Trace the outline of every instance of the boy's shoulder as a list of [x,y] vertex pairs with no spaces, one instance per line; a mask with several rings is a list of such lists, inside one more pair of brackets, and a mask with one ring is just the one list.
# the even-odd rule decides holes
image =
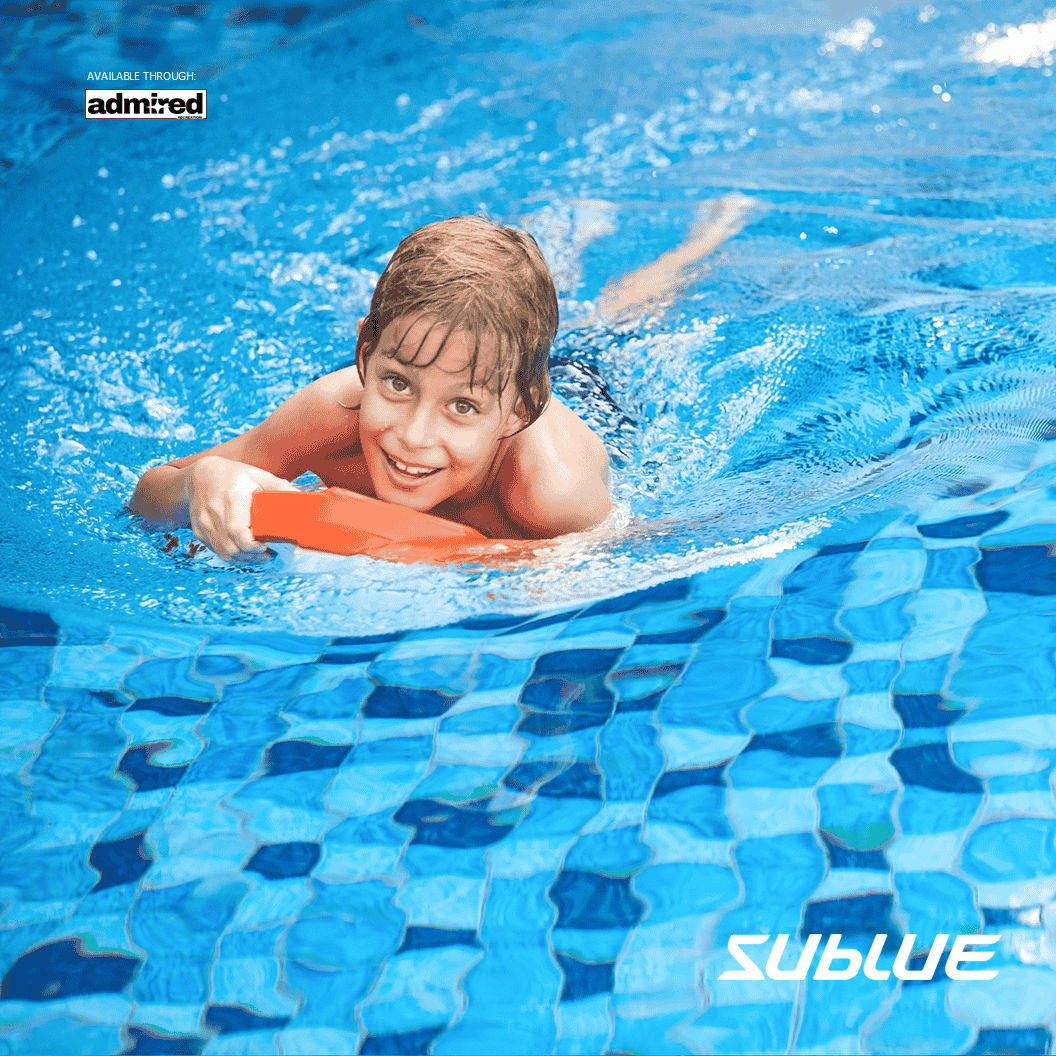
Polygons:
[[497,483],[504,514],[532,535],[550,537],[595,527],[605,519],[611,510],[608,488],[609,466],[607,453],[601,441],[574,411],[552,398],[538,420],[514,438],[500,469]]

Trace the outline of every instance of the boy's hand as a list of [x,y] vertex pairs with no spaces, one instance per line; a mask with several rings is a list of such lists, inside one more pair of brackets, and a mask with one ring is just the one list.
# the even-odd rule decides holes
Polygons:
[[297,491],[291,483],[264,470],[213,455],[200,458],[185,469],[184,488],[190,525],[196,537],[223,559],[229,561],[251,561],[268,551],[267,545],[254,539],[250,524],[252,496],[256,491]]

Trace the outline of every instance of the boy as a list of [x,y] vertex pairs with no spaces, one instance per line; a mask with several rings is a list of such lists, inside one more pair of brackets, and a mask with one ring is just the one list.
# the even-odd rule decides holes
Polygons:
[[359,322],[355,365],[324,376],[291,397],[259,425],[231,441],[146,471],[139,482],[129,508],[152,521],[189,525],[197,537],[226,561],[253,560],[268,548],[250,533],[250,499],[257,490],[295,490],[290,482],[309,469],[326,483],[467,524],[492,538],[549,538],[599,525],[610,514],[608,458],[602,443],[575,413],[551,397],[546,358],[557,330],[558,310],[553,280],[532,236],[479,217],[458,217],[425,226],[401,241],[376,286],[369,314]]

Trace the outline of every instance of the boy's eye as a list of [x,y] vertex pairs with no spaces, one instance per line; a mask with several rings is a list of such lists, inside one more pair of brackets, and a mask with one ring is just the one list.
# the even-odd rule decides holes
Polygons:
[[409,386],[406,379],[398,375],[389,375],[384,379],[395,392],[405,392]]
[[468,400],[461,399],[454,401],[453,406],[456,413],[461,416],[469,415],[477,410],[476,406]]

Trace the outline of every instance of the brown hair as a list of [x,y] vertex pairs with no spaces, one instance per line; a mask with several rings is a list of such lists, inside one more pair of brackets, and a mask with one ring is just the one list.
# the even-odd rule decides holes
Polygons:
[[[447,327],[444,340],[458,330],[474,337],[469,384],[475,384],[481,342],[494,342],[497,357],[494,370],[480,381],[485,385],[496,372],[500,394],[512,380],[523,405],[528,426],[540,416],[551,395],[546,361],[558,327],[558,304],[553,280],[535,239],[525,232],[496,223],[483,216],[460,216],[422,226],[400,242],[379,280],[357,342],[356,361],[361,380],[365,380],[365,366],[387,326],[399,318],[429,317]],[[402,363],[429,366],[417,363],[425,337],[416,349],[397,347],[391,354]]]

